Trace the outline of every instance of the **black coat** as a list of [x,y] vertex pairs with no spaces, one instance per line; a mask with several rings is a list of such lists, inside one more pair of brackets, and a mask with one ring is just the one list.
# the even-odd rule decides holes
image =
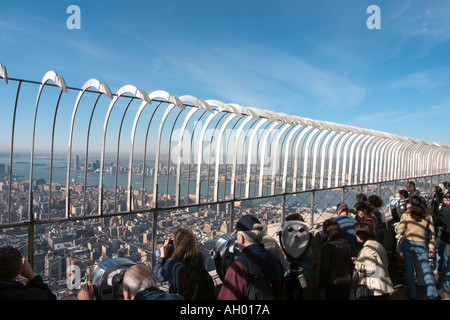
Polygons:
[[45,284],[40,276],[36,276],[35,278],[27,282],[27,284],[25,285],[17,281],[0,281],[0,300],[56,300],[56,296],[52,293],[48,286]]
[[438,221],[438,225],[442,228],[440,238],[443,241],[450,243],[450,206],[444,206],[439,212],[438,216],[439,220]]

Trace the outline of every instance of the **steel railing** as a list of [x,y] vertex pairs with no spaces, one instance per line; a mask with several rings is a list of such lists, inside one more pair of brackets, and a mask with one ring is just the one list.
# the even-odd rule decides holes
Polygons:
[[[425,177],[447,177],[450,166],[450,150],[449,146],[341,124],[316,120],[213,100],[204,101],[189,95],[177,97],[165,91],[159,90],[148,93],[131,85],[124,85],[114,94],[107,85],[93,78],[79,88],[66,86],[64,78],[52,71],[47,72],[41,82],[9,78],[5,66],[0,63],[0,74],[6,84],[0,87],[5,174],[2,181],[1,229],[25,227],[28,231],[28,254],[32,257],[35,225],[87,220],[149,212],[153,220],[153,246],[155,246],[159,213],[166,211],[227,204],[231,206],[229,225],[233,225],[235,203],[239,201],[256,200],[277,197],[283,198],[308,193],[312,196],[311,209],[317,192],[335,190],[345,195],[345,190],[362,186],[377,186]],[[313,209],[310,221],[315,222]]]

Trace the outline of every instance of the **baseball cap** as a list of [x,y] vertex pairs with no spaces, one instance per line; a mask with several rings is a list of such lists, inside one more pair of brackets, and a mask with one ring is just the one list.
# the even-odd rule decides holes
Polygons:
[[[236,231],[244,231],[259,230],[263,230],[263,228],[260,222],[255,216],[251,215],[245,215],[238,221],[236,227]],[[259,224],[259,226],[254,226],[255,224]]]

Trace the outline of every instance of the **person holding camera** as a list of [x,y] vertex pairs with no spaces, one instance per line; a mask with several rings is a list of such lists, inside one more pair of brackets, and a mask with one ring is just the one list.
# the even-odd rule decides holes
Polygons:
[[191,231],[184,228],[178,228],[173,235],[173,239],[166,240],[163,246],[160,250],[160,256],[156,258],[155,265],[153,270],[157,280],[161,282],[165,281],[169,281],[169,293],[183,293],[184,287],[183,287],[185,275],[189,273],[189,266],[198,266],[203,265],[204,261],[202,255],[197,249],[195,237]]
[[[56,300],[56,296],[43,281],[43,280],[40,276],[35,274],[28,260],[22,257],[22,255],[15,247],[8,246],[0,248],[0,300]],[[25,278],[27,281],[26,285],[23,284],[16,279],[20,276],[19,275]]]

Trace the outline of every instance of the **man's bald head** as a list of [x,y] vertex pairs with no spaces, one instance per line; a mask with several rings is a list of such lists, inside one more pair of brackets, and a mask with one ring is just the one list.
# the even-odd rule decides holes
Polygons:
[[148,266],[141,264],[136,264],[127,269],[124,275],[123,282],[122,284],[123,288],[124,298],[127,300],[133,300],[137,293],[148,288],[157,286],[157,282],[154,274],[152,270]]

